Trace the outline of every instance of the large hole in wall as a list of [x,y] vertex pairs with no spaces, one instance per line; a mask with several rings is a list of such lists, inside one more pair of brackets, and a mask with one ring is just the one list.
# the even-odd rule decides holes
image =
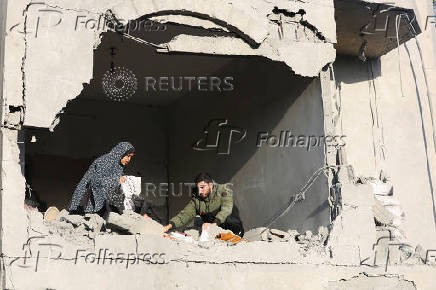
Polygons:
[[[89,85],[85,86],[80,96],[69,102],[60,117],[60,121],[52,133],[48,129],[26,128],[26,179],[32,190],[32,197],[41,211],[50,206],[67,208],[76,185],[92,161],[109,150],[119,141],[129,141],[136,147],[136,155],[126,169],[127,174],[141,176],[143,193],[163,222],[183,208],[189,199],[187,183],[191,183],[198,172],[207,171],[220,183],[232,183],[237,205],[246,229],[264,225],[289,200],[290,196],[303,186],[312,173],[324,165],[324,144],[308,148],[307,144],[297,143],[297,136],[323,136],[323,114],[319,80],[296,75],[283,64],[257,57],[219,56],[183,54],[159,54],[151,47],[122,37],[115,32],[104,33],[100,46],[94,52],[94,75]],[[306,200],[294,208],[273,226],[280,229],[317,230],[318,226],[330,224],[327,179],[322,175],[307,193]],[[126,101],[115,101],[106,95],[102,88],[102,79],[107,72],[116,67],[127,69],[137,78],[137,91]],[[169,39],[182,26],[168,25],[164,32],[144,32],[136,36],[157,43]],[[228,120],[227,125],[210,127],[208,145],[219,139],[220,147],[209,146],[206,150],[194,150],[193,145],[205,137],[204,130],[215,119]],[[280,141],[269,145],[264,142],[258,147],[259,137],[262,132],[267,136],[275,135],[278,139],[285,134],[296,136],[286,146]],[[194,77],[190,88],[188,77]],[[232,135],[228,134],[233,129],[238,130]],[[113,84],[122,88],[120,81]],[[247,135],[240,139],[242,130]]]

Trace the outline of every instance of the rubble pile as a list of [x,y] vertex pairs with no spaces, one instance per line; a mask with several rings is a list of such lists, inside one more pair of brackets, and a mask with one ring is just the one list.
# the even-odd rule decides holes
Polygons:
[[49,221],[45,220],[44,223],[48,228],[48,232],[62,237],[66,240],[75,243],[86,243],[94,240],[96,235],[101,233],[105,228],[105,220],[96,214],[74,215],[70,215],[64,208],[53,220]]
[[141,234],[152,235],[162,235],[162,226],[158,223],[149,218],[145,218],[138,214],[131,211],[126,211],[121,215],[111,212],[104,219],[97,214],[91,214],[79,215],[71,214],[66,210],[59,211],[53,209],[44,215],[35,209],[28,209],[27,214],[29,221],[29,232],[43,236],[47,236],[52,235],[60,237],[67,242],[78,245],[92,244],[97,235]]
[[217,235],[218,236],[222,234],[227,234],[234,235],[232,231],[224,229],[216,225],[211,225],[204,231],[200,232],[197,228],[192,228],[186,229],[183,233],[175,232],[171,233],[170,235],[173,239],[184,242],[191,243],[195,244],[202,248],[208,249],[214,246],[219,245],[227,244],[229,243],[223,240],[217,239]]
[[368,180],[368,183],[372,186],[374,195],[374,204],[373,208],[374,218],[378,228],[389,228],[392,235],[399,242],[403,242],[407,240],[402,229],[402,223],[404,222],[405,214],[401,207],[400,203],[393,195],[393,188],[392,184],[387,181],[384,182],[379,180]]
[[294,243],[300,255],[304,257],[311,256],[317,256],[322,258],[327,256],[326,243],[328,238],[329,232],[326,227],[319,227],[318,234],[314,234],[310,231],[306,231],[304,234],[300,234],[295,230],[284,231],[276,229],[267,229],[263,227],[256,228],[249,231],[244,235],[244,239],[248,241],[264,241],[274,243],[279,242]]

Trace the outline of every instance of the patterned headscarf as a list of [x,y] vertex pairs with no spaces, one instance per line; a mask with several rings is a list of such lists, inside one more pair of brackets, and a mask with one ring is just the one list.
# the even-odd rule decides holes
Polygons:
[[110,152],[96,159],[91,165],[77,186],[73,194],[71,203],[69,207],[69,211],[76,211],[82,199],[88,188],[91,190],[94,202],[92,205],[91,198],[89,198],[85,209],[86,214],[100,211],[105,204],[108,192],[112,191],[120,185],[119,180],[123,173],[123,167],[120,162],[123,156],[127,155],[129,153],[134,151],[133,145],[128,142],[121,142],[114,147]]

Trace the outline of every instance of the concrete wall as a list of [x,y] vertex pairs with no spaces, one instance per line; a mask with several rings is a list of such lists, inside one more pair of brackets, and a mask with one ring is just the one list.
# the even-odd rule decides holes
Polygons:
[[[324,148],[320,146],[309,151],[305,148],[293,147],[284,148],[263,146],[259,149],[256,145],[259,132],[267,132],[280,137],[280,131],[291,131],[293,135],[318,136],[323,135],[323,113],[319,81],[290,74],[284,66],[261,59],[251,59],[246,68],[235,76],[235,87],[234,91],[219,94],[203,93],[194,93],[184,96],[171,107],[170,130],[170,182],[179,183],[192,182],[196,174],[201,171],[207,171],[220,183],[233,182],[235,199],[246,229],[264,225],[278,210],[282,209],[292,194],[302,187],[313,172],[324,164]],[[307,200],[298,205],[276,223],[274,227],[286,229],[292,228],[300,230],[316,230],[319,225],[325,225],[329,223],[328,189],[327,180],[322,176],[309,191]],[[247,137],[238,144],[232,144],[230,154],[217,154],[216,150],[206,151],[194,151],[191,146],[203,136],[203,131],[211,119],[229,119],[229,125],[247,130]],[[182,197],[170,196],[170,216],[175,214],[188,202],[189,196],[186,191]],[[211,128],[212,140],[214,132]]]
[[[3,90],[4,84],[3,86],[4,70],[4,49],[5,43],[4,38],[6,30],[6,23],[7,1],[5,0],[0,3],[1,4],[0,15],[0,86],[1,84],[0,93],[0,101],[2,105],[0,111],[0,122],[3,123],[3,105],[4,101],[3,96]],[[2,202],[0,198],[0,212],[2,209]],[[0,226],[2,223],[1,214],[0,216]],[[0,188],[2,183],[2,178],[0,178]],[[2,159],[3,159],[1,154],[0,157],[0,164]],[[0,240],[0,250],[1,248],[1,238]],[[0,143],[0,146],[3,146],[3,143]],[[0,141],[2,138],[2,136],[1,138],[0,136]],[[0,154],[1,152],[3,150],[0,150]],[[1,132],[0,135],[1,136]]]
[[[348,162],[353,165],[358,175],[379,178],[381,170],[389,177],[394,187],[394,196],[398,198],[405,212],[405,229],[407,237],[413,242],[434,248],[435,233],[435,195],[434,191],[436,163],[433,133],[435,129],[432,124],[429,97],[435,104],[435,67],[434,56],[436,46],[434,40],[434,27],[429,27],[418,39],[422,48],[424,60],[420,57],[417,42],[413,39],[400,47],[400,62],[396,49],[377,60],[362,63],[355,58],[338,56],[334,66],[340,90],[341,102],[341,125],[343,132],[347,137],[346,153]],[[428,94],[423,71],[427,72],[429,90]],[[399,64],[401,67],[401,84]],[[427,14],[424,10],[420,14]],[[430,9],[426,12],[430,15]]]

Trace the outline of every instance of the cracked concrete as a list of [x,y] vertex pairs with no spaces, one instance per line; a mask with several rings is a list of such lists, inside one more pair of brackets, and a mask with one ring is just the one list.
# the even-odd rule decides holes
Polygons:
[[[1,242],[2,286],[15,289],[48,288],[118,288],[122,287],[143,288],[145,284],[157,288],[199,288],[198,272],[213,272],[217,278],[201,282],[202,287],[217,288],[217,281],[230,281],[235,288],[254,287],[267,284],[273,288],[330,289],[347,289],[364,285],[405,289],[434,289],[436,268],[427,263],[426,250],[434,247],[435,227],[432,182],[435,177],[435,145],[426,138],[431,135],[431,103],[425,102],[424,72],[431,74],[435,69],[432,29],[419,38],[424,44],[424,59],[420,59],[417,47],[404,26],[400,30],[401,55],[400,68],[403,72],[405,98],[399,98],[403,85],[398,83],[396,51],[388,52],[397,46],[394,41],[370,33],[362,47],[362,37],[347,22],[370,31],[371,13],[362,18],[341,16],[335,21],[335,8],[344,15],[355,8],[344,9],[347,5],[374,8],[374,1],[343,1],[202,1],[92,1],[48,0],[41,4],[25,1],[9,1],[7,9],[4,68],[3,107],[1,137],[2,151]],[[59,232],[90,226],[76,223],[70,215],[68,223],[49,230],[44,223],[40,213],[23,209],[24,188],[24,139],[19,129],[26,126],[55,129],[59,114],[69,101],[77,97],[93,76],[94,54],[105,31],[74,30],[77,13],[90,18],[105,14],[110,10],[119,19],[134,20],[146,15],[158,22],[202,28],[208,33],[218,31],[224,34],[216,37],[179,34],[161,45],[159,52],[223,55],[261,56],[277,62],[283,62],[296,74],[313,77],[320,75],[324,110],[325,132],[347,134],[347,145],[342,151],[330,147],[326,162],[330,165],[352,165],[358,175],[382,180],[385,173],[389,173],[395,196],[405,213],[400,218],[384,213],[386,203],[381,205],[369,197],[373,193],[370,185],[353,185],[343,171],[334,171],[329,177],[329,187],[341,187],[341,213],[331,225],[327,241],[324,232],[319,233],[315,244],[311,231],[301,235],[271,229],[265,241],[242,242],[232,247],[218,243],[210,247],[199,247],[159,236],[98,234],[84,237],[78,245],[59,236]],[[99,264],[76,254],[98,253],[103,248],[115,253],[164,253],[164,263],[132,264]],[[39,22],[39,8],[61,10],[63,21],[49,30],[32,31],[32,24]],[[411,13],[402,8],[414,9],[421,27],[428,9],[421,2],[396,0],[397,11]],[[364,64],[345,58],[343,54],[362,57],[381,57]],[[374,251],[373,246],[377,239],[385,237],[387,231],[391,236]],[[321,70],[335,61],[334,69]],[[76,279],[91,274],[94,279]],[[100,223],[93,221],[91,227],[99,227]],[[422,73],[418,68],[425,59]]]
[[[25,42],[20,44],[23,50],[22,75],[23,96],[15,102],[25,107],[24,125],[48,128],[68,101],[80,94],[83,83],[88,83],[92,77],[93,49],[98,47],[100,34],[105,31],[82,30],[78,31],[73,29],[77,24],[77,14],[87,18],[97,17],[110,10],[117,18],[131,20],[147,16],[159,21],[163,17],[171,17],[172,22],[196,26],[200,25],[206,29],[217,28],[234,33],[237,37],[226,37],[218,39],[183,35],[176,37],[168,43],[169,51],[197,53],[243,55],[257,55],[284,62],[298,74],[315,77],[324,65],[334,61],[335,53],[333,46],[336,37],[333,13],[333,3],[329,1],[292,3],[289,9],[285,1],[272,4],[261,1],[251,2],[252,10],[244,9],[244,3],[240,1],[234,3],[225,1],[221,2],[211,1],[206,5],[194,4],[190,1],[160,1],[151,5],[136,1],[128,1],[109,4],[104,1],[92,8],[83,3],[83,7],[69,1],[46,1],[42,4],[29,4],[24,8],[24,19],[8,23],[22,23],[8,36]],[[31,31],[27,26],[40,20],[41,10],[56,9],[62,13],[62,21],[35,36],[36,31]],[[284,29],[267,18],[270,14],[282,15],[284,11],[304,11],[295,28],[285,23],[293,17],[285,16],[284,22],[286,33],[285,38],[281,40],[277,30]],[[292,30],[301,31],[296,34],[314,34],[303,42],[301,37],[293,40],[290,47],[288,41],[288,35],[293,35]],[[80,60],[80,65],[75,65],[68,71],[63,72],[62,68],[68,66],[71,59]],[[67,39],[63,37],[64,31],[73,30]],[[42,56],[38,53],[47,46],[51,47]],[[39,74],[25,73],[30,67]],[[302,56],[309,51],[313,57],[309,59]],[[50,114],[43,115],[36,113],[43,109]],[[50,101],[48,108],[41,96]],[[217,50],[210,50],[211,41]],[[58,72],[55,77],[50,73],[54,71]],[[17,33],[20,28],[24,35]],[[47,91],[47,87],[57,89]],[[184,7],[191,7],[189,11]],[[176,19],[183,19],[180,23]]]
[[417,289],[415,283],[412,281],[404,280],[402,277],[389,275],[385,276],[382,275],[380,276],[363,274],[359,274],[361,275],[348,280],[343,280],[335,282],[330,282],[327,289],[331,290],[350,289],[368,289],[369,287],[372,289],[396,289],[413,290]]

